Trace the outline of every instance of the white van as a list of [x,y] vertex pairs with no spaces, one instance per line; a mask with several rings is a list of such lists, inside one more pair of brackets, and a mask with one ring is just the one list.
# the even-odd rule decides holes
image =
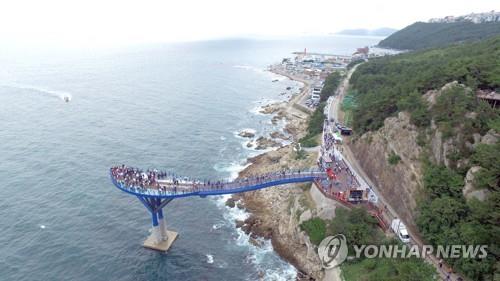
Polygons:
[[406,226],[402,223],[400,219],[394,219],[391,224],[391,228],[398,237],[403,243],[409,243],[410,241],[410,237],[407,230]]

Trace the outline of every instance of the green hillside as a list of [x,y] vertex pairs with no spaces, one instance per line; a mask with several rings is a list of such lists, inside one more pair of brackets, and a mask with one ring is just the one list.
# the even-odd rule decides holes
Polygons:
[[[500,90],[500,36],[480,42],[463,44],[439,49],[412,52],[399,55],[374,59],[359,66],[350,79],[356,104],[353,113],[353,126],[357,134],[376,130],[383,126],[386,118],[395,115],[402,110],[411,113],[411,122],[417,126],[418,130],[417,144],[422,148],[422,170],[423,194],[419,194],[416,223],[426,242],[435,245],[488,245],[488,255],[486,259],[449,259],[445,261],[471,280],[496,280],[500,270],[500,215],[500,143],[477,143],[473,136],[500,133],[500,111],[477,99],[474,94],[475,88]],[[432,140],[437,130],[442,134],[442,138],[450,143],[450,149],[446,156],[449,161],[446,165],[433,160]],[[486,196],[481,200],[474,198],[465,198],[462,191],[465,184],[464,178],[474,165],[480,169],[474,175],[473,185],[474,190],[485,192]],[[440,90],[445,84],[457,80],[460,84],[443,89],[432,104],[421,97],[429,90]]]
[[500,89],[500,36],[477,43],[472,43],[425,51],[419,51],[393,56],[388,56],[372,60],[358,67],[357,71],[352,76],[350,82],[356,91],[357,106],[353,118],[353,126],[359,132],[377,129],[381,127],[385,118],[395,115],[398,111],[407,110],[412,112],[412,117],[415,124],[422,126],[428,125],[428,112],[418,99],[420,94],[424,94],[427,90],[438,89],[447,83],[455,80],[472,88],[491,89]]
[[500,22],[491,22],[475,24],[471,22],[437,23],[431,23],[417,22],[401,30],[394,33],[379,43],[380,47],[390,48],[404,50],[417,50],[430,48],[441,47],[456,43],[476,41],[492,37],[500,34]]

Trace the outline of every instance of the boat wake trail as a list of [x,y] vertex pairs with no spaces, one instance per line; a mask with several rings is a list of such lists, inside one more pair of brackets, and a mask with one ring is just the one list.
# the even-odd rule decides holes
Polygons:
[[72,100],[72,96],[70,93],[62,91],[51,90],[46,88],[33,86],[23,85],[6,85],[6,86],[19,89],[26,90],[39,93],[49,97],[53,97],[68,102]]

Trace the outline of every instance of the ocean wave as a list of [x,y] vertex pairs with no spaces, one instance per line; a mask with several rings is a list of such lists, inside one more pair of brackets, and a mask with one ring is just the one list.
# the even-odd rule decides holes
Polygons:
[[285,102],[289,100],[289,97],[285,95],[281,95],[277,98],[262,98],[251,103],[256,104],[248,109],[248,111],[254,115],[265,116],[272,116],[275,114],[266,114],[261,112],[266,106],[275,105]]
[[230,175],[227,180],[233,180],[237,178],[240,171],[241,171],[250,165],[251,164],[246,163],[244,164],[236,162],[233,162],[228,164],[220,163],[215,164],[213,168],[217,171],[220,172],[229,173]]
[[223,215],[224,219],[230,223],[235,226],[235,221],[238,220],[242,221],[246,220],[249,216],[250,214],[243,209],[235,208],[230,208],[225,205],[227,200],[233,195],[225,194],[227,195],[223,195],[216,197],[215,198],[215,202],[218,207],[227,211]]
[[[245,221],[250,215],[246,210],[238,208],[229,208],[225,203],[231,196],[230,194],[211,198],[222,212],[225,224],[218,223],[214,224],[211,231],[216,231],[222,227],[228,227],[234,230],[234,242],[236,246],[248,249],[248,255],[246,261],[255,268],[261,280],[295,280],[297,273],[295,268],[277,256],[270,241],[259,238],[258,241],[259,247],[250,242],[250,236],[245,233],[241,228],[236,228],[236,221]],[[270,117],[267,123],[264,119],[256,125],[257,130],[246,128],[233,132],[233,136],[241,141],[241,146],[246,152],[244,153],[245,157],[251,157],[262,154],[278,148],[270,148],[263,150],[255,150],[255,144],[250,147],[247,147],[248,142],[254,142],[261,134],[266,135],[270,132],[278,129],[281,130],[286,126],[286,120],[280,120],[279,124],[272,124],[271,119],[272,115],[266,115]],[[228,179],[235,179],[242,170],[249,166],[245,158],[228,163],[218,163],[213,167],[217,171],[231,174]],[[278,99],[274,98],[262,98],[253,102],[253,106],[249,112],[259,115],[265,115],[259,112],[264,105],[281,102],[279,95]],[[255,134],[255,138],[245,138],[238,135],[242,130],[249,131]],[[287,78],[267,71],[271,76],[282,80]],[[239,65],[234,67],[252,70],[257,70],[250,66]],[[290,143],[290,141],[279,141],[283,143]],[[217,261],[213,264],[217,265],[221,261]],[[258,70],[259,72],[264,70]]]
[[255,115],[259,115],[261,116],[266,115],[260,111],[264,108],[263,107],[262,105],[258,105],[258,106],[253,107],[249,109],[249,112]]
[[224,225],[224,223],[215,223],[217,224],[213,224],[212,227],[212,231],[218,230],[222,228]]
[[249,253],[245,262],[252,264],[259,274],[262,275],[262,280],[276,280],[274,281],[294,280],[297,274],[296,268],[280,259],[275,253],[270,240],[266,240],[262,238],[257,238],[258,243],[260,246],[253,245],[250,241],[250,236],[240,229],[236,227],[235,221],[245,221],[250,215],[246,210],[237,208],[230,208],[225,205],[226,202],[232,195],[224,195],[218,197],[214,200],[217,206],[224,211],[223,216],[232,226],[236,230],[234,242],[237,246],[244,247],[249,249]]

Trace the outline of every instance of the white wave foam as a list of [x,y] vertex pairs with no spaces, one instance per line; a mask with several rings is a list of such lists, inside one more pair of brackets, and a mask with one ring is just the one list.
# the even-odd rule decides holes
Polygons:
[[40,225],[38,226],[42,229],[45,229],[47,227],[44,225]]
[[13,85],[7,85],[7,86],[20,89],[35,91],[43,94],[49,96],[58,98],[64,101],[71,101],[73,96],[69,93],[64,91],[53,90],[42,87],[25,85],[19,85],[15,84]]
[[249,112],[255,115],[266,115],[264,114],[261,112],[262,108],[262,106],[261,105],[257,106],[256,106],[249,109]]
[[244,164],[235,162],[234,162],[227,164],[219,163],[215,164],[213,168],[217,171],[220,172],[230,173],[229,180],[232,180],[237,178],[240,171],[241,171],[250,165],[249,163]]
[[220,140],[224,141],[225,139],[226,141],[226,137],[222,136],[220,136]]
[[233,195],[225,194],[227,195],[223,195],[219,196],[214,200],[216,205],[221,209],[228,211],[223,214],[224,219],[234,225],[235,225],[235,220],[239,220],[242,221],[246,220],[249,216],[249,213],[247,212],[243,209],[235,208],[229,208],[229,207],[225,205],[226,201]]
[[248,111],[253,114],[255,115],[266,116],[271,116],[273,115],[265,114],[261,112],[266,106],[279,104],[288,99],[286,96],[280,96],[280,99],[264,98],[251,102],[258,105],[251,107]]
[[[236,221],[245,221],[250,215],[246,210],[237,208],[230,208],[224,204],[232,195],[224,195],[211,198],[221,211],[222,209],[225,224],[216,223],[212,227],[213,232],[223,226],[230,227],[235,230],[234,243],[238,246],[248,249],[248,253],[247,262],[251,264],[259,273],[263,280],[295,280],[297,272],[293,266],[280,259],[274,251],[271,242],[263,239],[258,239],[259,247],[250,242],[250,236],[245,233],[241,228],[236,228]],[[220,172],[228,172],[231,174],[230,179],[235,179],[241,171],[250,165],[245,160],[230,162],[229,164],[219,163],[214,166],[214,169]],[[239,132],[233,132],[234,136],[241,141],[241,147],[246,151],[246,157],[251,157],[273,150],[278,148],[269,148],[265,150],[255,150],[254,147],[247,147],[247,143],[254,140],[238,136]],[[281,102],[279,99],[262,98],[253,102],[255,107],[249,110],[250,112],[261,115],[260,111],[264,105]],[[273,131],[280,127],[280,132],[286,125],[286,120],[282,120],[277,124],[272,126],[264,125],[265,121],[261,121],[260,126],[263,128],[258,128],[259,134],[265,134],[269,130]],[[265,71],[280,80],[288,79],[288,78]],[[252,70],[256,70],[250,66],[239,65],[235,67]],[[256,135],[253,139],[258,137],[256,129],[242,129],[248,130]],[[284,144],[291,142],[283,140]],[[216,267],[221,261],[216,261]]]
[[[235,221],[245,221],[250,215],[246,210],[237,208],[230,208],[224,204],[232,195],[223,195],[215,198],[214,202],[220,209],[224,210],[223,217],[235,228],[236,234],[234,241],[237,246],[248,248],[249,252],[246,261],[254,266],[263,276],[263,280],[273,280],[277,281],[294,280],[297,274],[296,269],[290,264],[277,258],[273,248],[271,242],[262,238],[256,239],[261,246],[256,246],[250,242],[250,236],[240,229],[236,227]],[[273,268],[269,268],[270,262],[273,264]],[[282,263],[275,267],[275,263]]]
[[224,225],[224,223],[217,223],[212,225],[212,230],[217,230],[223,227]]
[[290,266],[281,270],[282,269],[266,269],[265,272],[263,280],[269,280],[282,281],[295,280],[297,275],[297,271],[294,267],[290,265]]

